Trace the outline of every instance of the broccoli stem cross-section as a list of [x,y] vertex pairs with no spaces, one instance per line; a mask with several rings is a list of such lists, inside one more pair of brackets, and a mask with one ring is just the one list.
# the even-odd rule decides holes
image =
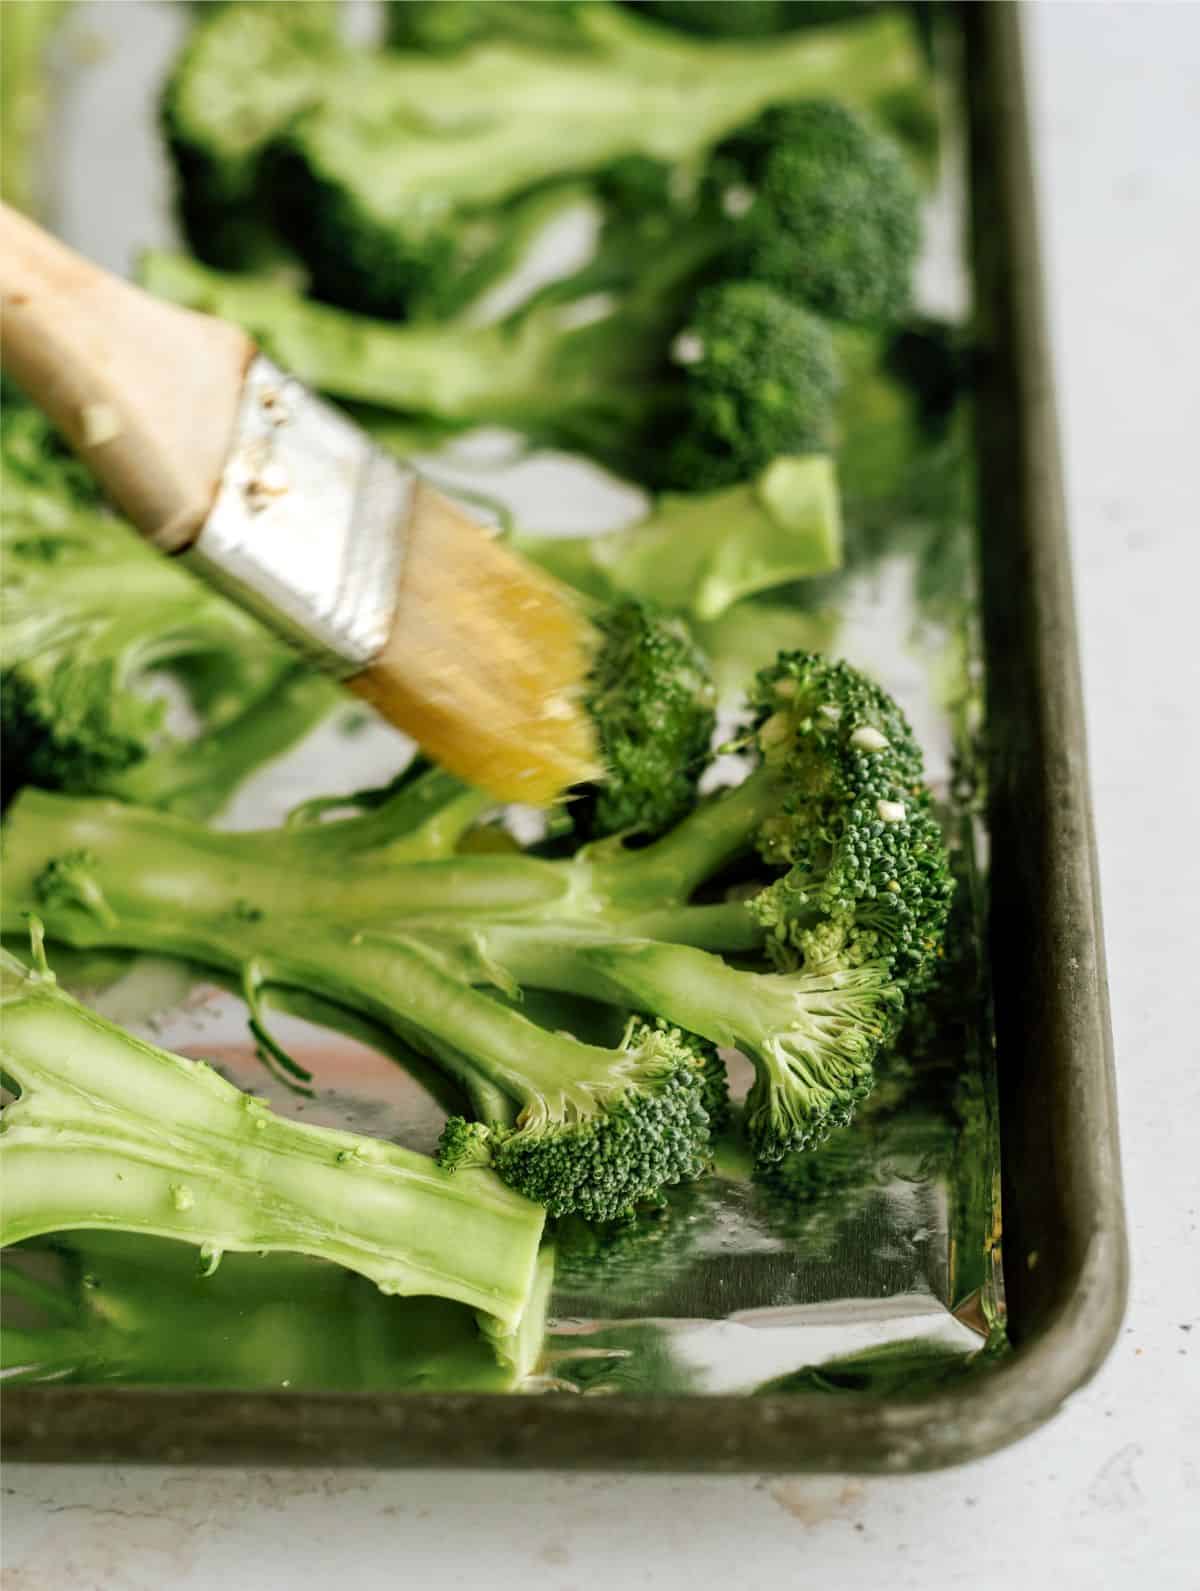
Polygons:
[[544,1213],[484,1170],[454,1179],[427,1158],[378,1140],[282,1119],[200,1062],[186,1060],[132,1037],[67,996],[45,969],[30,971],[2,952],[3,1068],[21,1094],[4,1112],[1,1142],[5,1189],[0,1235],[3,1246],[51,1232],[98,1228],[175,1239],[195,1245],[211,1267],[225,1251],[303,1253],[339,1264],[371,1279],[386,1293],[448,1297],[496,1318],[505,1334],[518,1329],[532,1286]]

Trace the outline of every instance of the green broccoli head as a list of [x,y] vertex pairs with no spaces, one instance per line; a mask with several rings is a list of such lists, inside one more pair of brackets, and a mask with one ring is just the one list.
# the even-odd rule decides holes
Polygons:
[[707,762],[715,723],[715,691],[705,657],[680,620],[660,614],[630,599],[601,612],[593,621],[602,639],[588,679],[586,705],[594,723],[608,779],[582,793],[572,807],[577,835],[597,837],[619,833],[657,835],[672,825],[694,804],[698,780]]
[[445,283],[455,275],[469,235],[459,236],[460,217],[432,203],[407,207],[400,219],[373,214],[368,195],[331,173],[343,135],[339,122],[319,109],[297,118],[271,149],[268,156],[273,214],[283,236],[306,253],[312,295],[327,302],[344,304],[368,315],[389,316],[407,313],[429,284]]
[[846,1126],[874,1085],[873,1063],[881,1047],[898,1030],[904,996],[883,965],[877,963],[833,971],[757,975],[746,1039],[756,1066],[756,1077],[746,1100],[745,1129],[760,1167],[824,1142],[835,1129]]
[[0,712],[5,758],[10,764],[5,782],[30,783],[49,788],[94,790],[146,757],[161,730],[165,705],[130,693],[112,660],[100,659],[90,668],[81,667],[76,654],[58,655],[4,670]]
[[894,323],[910,305],[912,274],[921,240],[920,197],[915,178],[899,149],[843,105],[831,101],[811,100],[772,108],[718,148],[712,171],[725,186],[727,205],[745,193],[748,207],[740,220],[735,253],[748,275],[773,285],[835,321],[869,325]]
[[72,507],[95,506],[99,501],[99,490],[91,473],[67,448],[51,424],[4,380],[0,384],[0,470],[6,519],[27,518],[48,531],[67,521]]
[[261,161],[265,145],[304,106],[316,98],[339,53],[335,8],[308,0],[301,4],[203,6],[204,15],[191,32],[165,86],[159,112],[176,175],[176,200],[181,222],[194,253],[214,265],[242,269],[261,252],[265,232],[260,187]]
[[939,956],[953,887],[945,846],[924,782],[921,750],[897,703],[881,688],[849,665],[808,653],[790,653],[759,674],[752,698],[764,768],[776,771],[785,791],[780,810],[761,824],[756,838],[763,859],[784,871],[752,900],[750,908],[769,933],[769,946],[778,963],[818,974],[874,967],[903,989],[925,988]]
[[898,706],[881,688],[849,666],[809,653],[791,652],[759,675],[750,697],[755,720],[749,735],[760,761],[742,784],[704,805],[635,857],[642,899],[682,885],[688,896],[711,885],[736,860],[741,868],[738,902],[765,933],[764,955],[777,972],[737,970],[714,956],[660,940],[582,945],[575,952],[594,988],[618,988],[637,1008],[656,1010],[717,1043],[742,1050],[755,1064],[756,1078],[747,1102],[747,1127],[760,1164],[820,1142],[850,1119],[872,1087],[875,1058],[898,1031],[908,996],[925,989],[939,963],[953,884],[947,854],[924,783],[921,752]]
[[712,1094],[704,1055],[696,1042],[676,1029],[634,1021],[621,1047],[594,1078],[565,1082],[553,1093],[529,1098],[511,1127],[450,1118],[439,1145],[439,1163],[448,1170],[488,1163],[508,1185],[558,1216],[574,1213],[603,1222],[621,1218],[666,1187],[699,1176],[709,1160],[710,1123],[703,1101]]
[[823,451],[830,443],[838,376],[832,340],[822,321],[760,282],[738,281],[711,286],[697,296],[693,310],[671,345],[672,358],[684,373],[681,419],[665,459],[666,484],[697,489],[711,488],[751,478],[777,456]]

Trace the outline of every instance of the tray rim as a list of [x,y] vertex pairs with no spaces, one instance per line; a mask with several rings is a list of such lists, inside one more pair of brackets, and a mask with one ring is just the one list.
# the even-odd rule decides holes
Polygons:
[[[1062,1221],[1067,1253],[1051,1283],[1034,1289],[1031,1312],[1041,1317],[1026,1336],[1014,1323],[1015,1350],[987,1374],[925,1396],[883,1401],[870,1395],[612,1397],[206,1391],[118,1386],[21,1386],[4,1389],[3,1440],[8,1461],[481,1467],[689,1472],[899,1472],[935,1469],[983,1456],[1035,1430],[1096,1372],[1113,1345],[1126,1307],[1128,1261],[1116,1125],[1113,1060],[1069,555],[1046,338],[1018,0],[992,0],[991,5],[958,5],[968,58],[975,281],[991,284],[981,308],[1007,336],[1010,387],[1003,396],[1020,433],[1016,481],[1029,655],[1019,664],[1038,755],[1036,773],[1042,809],[1054,814],[1036,836],[1046,887],[1037,939],[1049,942],[1050,962],[994,948],[1013,920],[992,921],[996,1007],[1003,1054],[1006,1012],[1015,1043],[1031,1043],[1060,1112],[1054,1134],[1055,1163],[1045,1187]],[[1006,1221],[1005,1273],[1017,1302],[1036,1267],[1034,1252],[1010,1240]],[[1035,1028],[1013,1016],[1030,976],[1046,985],[1043,999],[1030,999],[1044,1025]],[[984,598],[990,691],[1001,623]],[[1007,1139],[1018,1109],[1001,1091],[1001,1130]]]

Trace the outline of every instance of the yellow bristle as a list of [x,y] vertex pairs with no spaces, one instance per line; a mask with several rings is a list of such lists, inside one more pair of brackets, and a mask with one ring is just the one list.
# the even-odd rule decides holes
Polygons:
[[579,701],[588,666],[589,630],[584,619],[558,584],[525,563],[437,491],[422,482],[416,487],[396,613],[388,643],[370,667],[350,682],[352,688],[413,737],[434,761],[502,800],[546,805],[571,785],[597,776],[599,765],[591,724]]

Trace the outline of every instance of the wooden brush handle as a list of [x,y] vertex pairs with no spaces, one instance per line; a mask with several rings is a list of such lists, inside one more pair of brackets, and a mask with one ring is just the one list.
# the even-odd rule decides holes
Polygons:
[[243,332],[216,319],[162,303],[77,255],[8,206],[0,204],[0,350],[5,368],[66,437],[110,495],[145,535],[166,551],[182,550],[197,536],[212,506],[233,435],[244,376],[256,348]]

